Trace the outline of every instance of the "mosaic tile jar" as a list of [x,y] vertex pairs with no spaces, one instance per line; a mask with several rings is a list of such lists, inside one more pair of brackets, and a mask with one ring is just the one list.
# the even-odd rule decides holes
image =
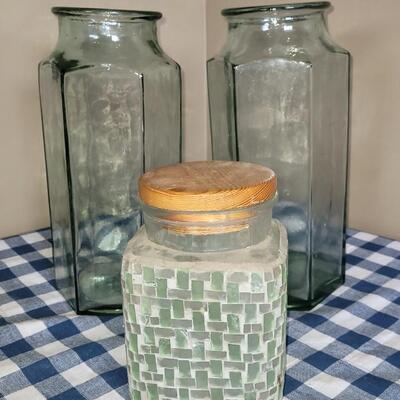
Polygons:
[[139,192],[143,205],[144,225],[129,243],[124,255],[122,279],[129,386],[132,399],[152,400],[165,399],[209,399],[216,400],[237,399],[256,400],[260,399],[277,400],[282,399],[285,358],[287,285],[287,238],[285,228],[277,221],[271,219],[272,204],[276,196],[276,176],[268,168],[249,163],[213,161],[188,163],[159,168],[144,175],[140,181]]

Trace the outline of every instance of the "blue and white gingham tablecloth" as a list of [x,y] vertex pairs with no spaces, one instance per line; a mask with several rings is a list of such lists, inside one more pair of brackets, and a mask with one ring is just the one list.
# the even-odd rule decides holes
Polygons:
[[[128,398],[127,378],[125,363],[123,324],[121,316],[77,316],[56,290],[51,259],[50,231],[48,229],[0,241],[0,397],[9,400],[32,400],[41,399],[64,400],[97,399],[112,400]],[[400,243],[362,232],[350,231],[347,243],[347,279],[345,284],[311,312],[291,312],[289,319],[285,400],[323,400],[327,399],[350,400],[400,400]]]

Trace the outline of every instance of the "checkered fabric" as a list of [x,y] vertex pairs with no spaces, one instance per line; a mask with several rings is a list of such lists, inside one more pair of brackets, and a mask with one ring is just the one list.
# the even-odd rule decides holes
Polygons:
[[[43,230],[0,241],[0,397],[9,400],[24,400],[47,399],[57,400],[102,399],[111,400],[128,398],[122,316],[77,316],[56,290],[51,260],[50,231]],[[351,400],[400,400],[400,260],[400,243],[362,232],[349,231],[347,246],[347,279],[345,284],[310,312],[291,312],[289,316],[287,369],[285,389],[285,400],[323,400],[328,399]]]

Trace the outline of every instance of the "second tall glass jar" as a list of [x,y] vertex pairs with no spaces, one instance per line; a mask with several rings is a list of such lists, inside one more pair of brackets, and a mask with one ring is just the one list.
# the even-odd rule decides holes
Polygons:
[[227,18],[229,26],[227,42],[219,54],[208,62],[208,76],[213,154],[214,159],[250,161],[269,166],[275,170],[279,179],[279,199],[273,214],[287,226],[289,242],[289,306],[299,308],[311,307],[342,283],[344,278],[344,230],[345,224],[350,57],[348,52],[333,42],[326,28],[325,12],[331,5],[327,2],[313,2],[223,10],[222,14]]
[[138,177],[147,170],[161,165],[178,162],[181,158],[181,78],[179,66],[163,52],[157,41],[156,22],[162,15],[157,12],[70,8],[53,8],[59,20],[59,40],[51,56],[39,64],[39,78],[53,240],[56,278],[58,286],[78,312],[119,310],[122,302],[120,282],[121,259],[124,248],[141,223],[136,186]]

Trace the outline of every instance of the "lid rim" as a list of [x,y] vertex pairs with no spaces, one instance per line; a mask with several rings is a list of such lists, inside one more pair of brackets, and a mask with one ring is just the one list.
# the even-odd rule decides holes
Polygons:
[[143,175],[139,181],[139,195],[142,203],[157,209],[176,211],[199,212],[226,211],[258,205],[274,198],[276,193],[276,175],[271,169],[257,164],[225,161],[202,161],[172,165],[158,168]]
[[134,10],[122,9],[93,8],[89,7],[67,7],[57,6],[51,8],[52,13],[56,15],[63,16],[80,17],[85,18],[99,16],[108,17],[111,19],[120,19],[133,20],[137,19],[152,20],[157,20],[162,18],[162,13],[157,11]]
[[227,8],[222,10],[221,13],[224,16],[238,16],[243,14],[247,14],[259,12],[274,12],[291,11],[312,10],[316,11],[320,10],[324,10],[330,7],[331,3],[328,1],[321,1],[319,2],[290,3],[282,4],[277,4],[254,6],[241,7]]

